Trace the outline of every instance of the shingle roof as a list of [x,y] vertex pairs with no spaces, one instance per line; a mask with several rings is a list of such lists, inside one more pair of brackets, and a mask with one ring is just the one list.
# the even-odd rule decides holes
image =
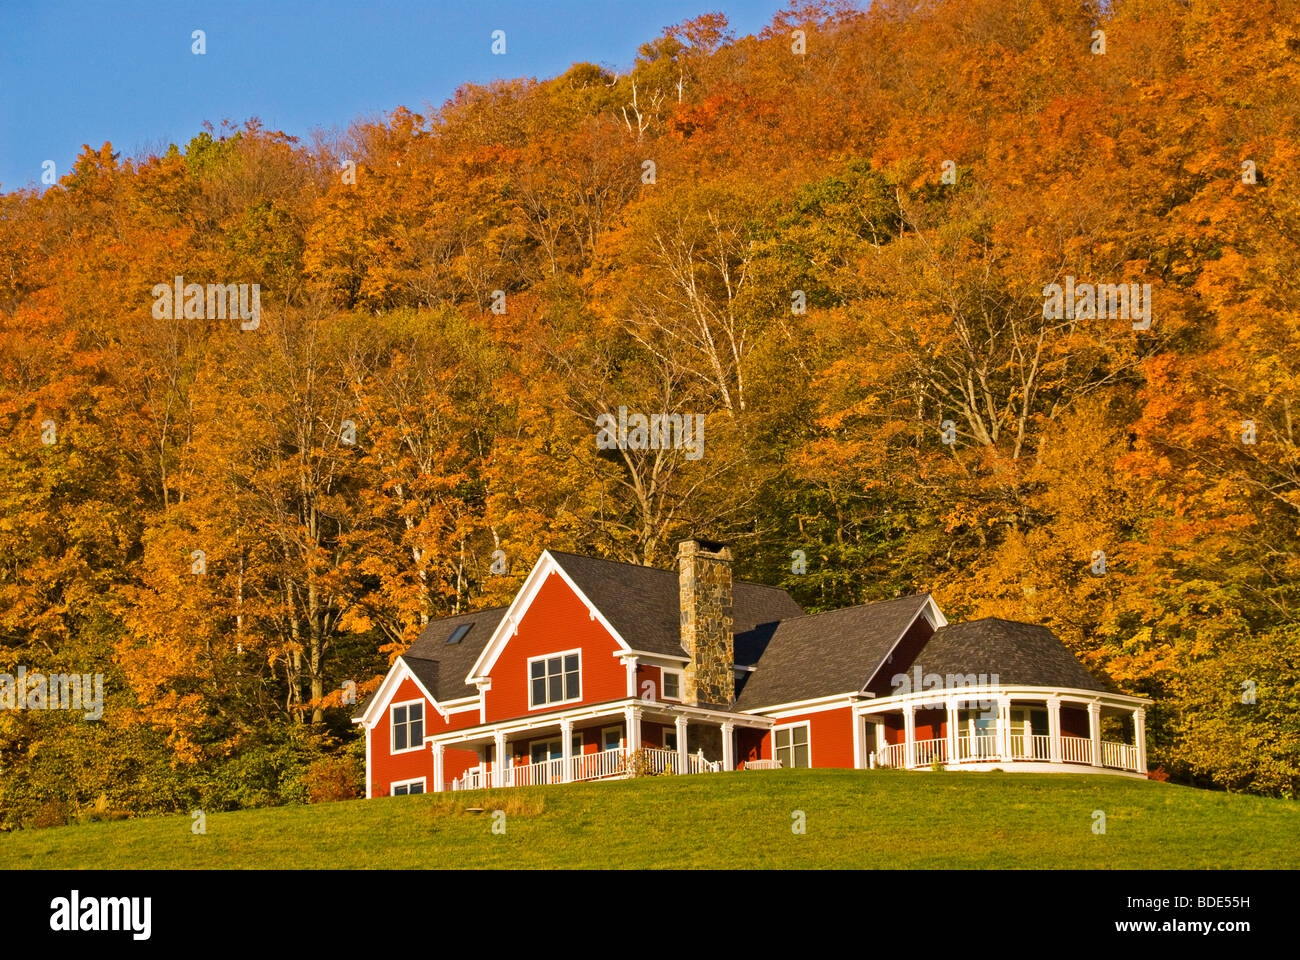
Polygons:
[[928,593],[784,620],[775,628],[753,675],[745,682],[734,709],[745,710],[861,690],[930,598]]
[[[632,649],[682,657],[678,572],[550,550],[553,557]],[[733,581],[732,611],[737,650],[736,662],[746,666],[758,659],[753,652],[763,641],[763,626],[803,615],[803,611],[785,590],[744,581]]]
[[1112,688],[1089,672],[1050,629],[1041,626],[994,618],[984,619],[947,625],[936,631],[913,661],[926,674],[975,674],[996,675],[999,684],[1074,688],[1110,692]]
[[[464,683],[470,669],[508,608],[501,606],[430,621],[401,658],[439,703],[475,695],[477,689]],[[445,642],[457,627],[468,623],[472,627],[457,644],[449,644]],[[353,719],[359,719],[364,713],[374,693],[357,707]]]

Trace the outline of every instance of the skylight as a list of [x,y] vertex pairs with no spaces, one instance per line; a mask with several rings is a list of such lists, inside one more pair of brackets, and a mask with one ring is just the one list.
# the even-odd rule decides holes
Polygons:
[[448,638],[446,644],[454,644],[459,643],[471,628],[473,624],[463,624],[457,627]]

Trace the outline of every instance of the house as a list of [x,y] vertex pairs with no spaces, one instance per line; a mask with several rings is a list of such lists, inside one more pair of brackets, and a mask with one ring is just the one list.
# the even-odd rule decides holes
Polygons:
[[430,622],[353,719],[365,729],[368,797],[458,789],[594,780],[643,771],[680,773],[780,767],[876,767],[1074,771],[1145,775],[1145,699],[1121,694],[1094,676],[1044,627],[992,618],[950,625],[930,594],[923,594],[809,615],[782,589],[733,580],[729,548],[698,539],[679,543],[676,572],[553,551],[544,551],[510,604]]

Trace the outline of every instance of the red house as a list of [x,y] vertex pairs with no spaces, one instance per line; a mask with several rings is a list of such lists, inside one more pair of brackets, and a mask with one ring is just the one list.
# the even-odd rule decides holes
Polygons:
[[675,572],[558,552],[544,551],[510,605],[431,622],[353,719],[366,731],[367,797],[446,790],[580,781],[653,773],[796,767],[1013,769],[1145,775],[1145,699],[1123,695],[1096,678],[1044,627],[992,618],[950,625],[928,593],[807,616],[783,589],[732,580],[730,552],[724,545],[689,539],[679,545]]

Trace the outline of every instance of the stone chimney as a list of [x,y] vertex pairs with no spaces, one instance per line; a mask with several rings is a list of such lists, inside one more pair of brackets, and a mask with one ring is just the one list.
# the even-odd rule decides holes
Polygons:
[[678,543],[679,593],[682,645],[690,660],[684,671],[683,698],[686,703],[729,708],[735,697],[731,553],[724,544],[692,539]]

